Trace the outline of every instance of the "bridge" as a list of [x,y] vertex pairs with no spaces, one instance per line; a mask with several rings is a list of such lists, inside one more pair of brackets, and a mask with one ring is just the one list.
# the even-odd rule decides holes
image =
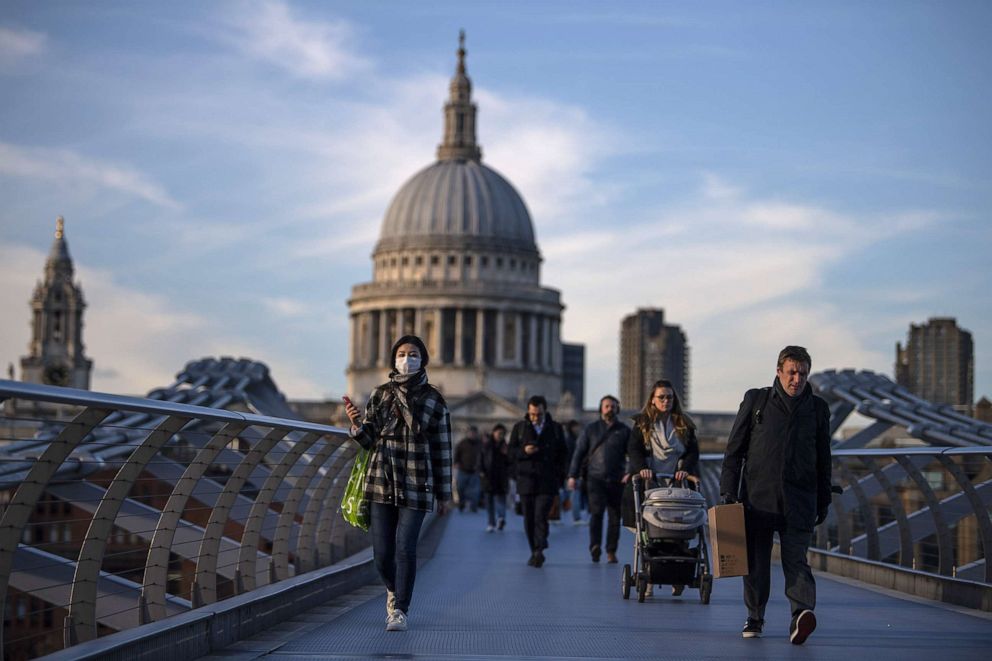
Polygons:
[[[526,566],[527,549],[516,518],[503,533],[485,534],[482,515],[458,514],[428,520],[422,544],[424,559],[407,634],[384,633],[384,595],[375,578],[365,535],[345,525],[336,510],[355,450],[342,429],[297,420],[261,364],[227,359],[190,362],[171,386],[134,398],[0,380],[0,398],[16,403],[0,421],[7,443],[0,448],[0,578],[4,603],[4,658],[258,658],[363,658],[398,655],[431,658],[786,658],[799,649],[812,658],[987,657],[992,645],[992,519],[992,427],[916,398],[880,375],[863,372],[824,372],[810,379],[840,418],[856,410],[874,420],[861,434],[835,440],[835,479],[843,488],[809,555],[818,572],[820,628],[802,649],[787,645],[787,604],[775,579],[765,639],[742,641],[743,612],[739,579],[717,579],[709,606],[689,590],[679,599],[659,592],[644,603],[620,598],[619,565],[592,564],[586,555],[585,528],[555,526],[548,562],[541,570]],[[713,503],[720,456],[703,457],[703,492]],[[49,412],[72,411],[72,419],[54,423]],[[634,541],[624,532],[622,554],[628,556]]]

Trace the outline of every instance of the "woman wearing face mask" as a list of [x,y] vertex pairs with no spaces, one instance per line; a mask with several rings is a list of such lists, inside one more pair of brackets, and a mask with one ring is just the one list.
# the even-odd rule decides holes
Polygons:
[[449,413],[445,402],[439,391],[428,383],[425,368],[430,359],[422,339],[408,334],[400,338],[392,348],[392,368],[388,381],[375,389],[368,400],[364,415],[346,398],[346,412],[352,423],[351,437],[364,448],[371,450],[365,494],[370,504],[372,545],[376,568],[387,589],[387,631],[405,631],[417,566],[416,551],[420,530],[426,513],[434,509],[442,516],[451,497],[451,472],[452,460]]
[[[633,429],[628,445],[628,468],[630,475],[638,474],[649,487],[660,486],[654,482],[657,473],[673,475],[675,486],[680,486],[683,479],[698,482],[699,449],[694,422],[682,409],[680,400],[673,384],[667,380],[659,380],[653,384],[650,395],[641,412],[633,418]],[[673,585],[672,592],[675,596],[682,595],[684,585]],[[672,485],[671,478],[662,478],[663,486]],[[633,496],[631,490],[630,500],[632,508]]]

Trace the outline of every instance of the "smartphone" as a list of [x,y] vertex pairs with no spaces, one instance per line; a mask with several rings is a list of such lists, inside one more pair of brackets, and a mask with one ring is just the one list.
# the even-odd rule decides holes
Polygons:
[[350,398],[346,395],[344,395],[342,399],[343,399],[343,402],[347,405],[353,405],[353,404]]

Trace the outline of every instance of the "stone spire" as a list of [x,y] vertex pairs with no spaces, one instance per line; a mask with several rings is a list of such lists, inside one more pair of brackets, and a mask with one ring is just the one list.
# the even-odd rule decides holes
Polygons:
[[438,160],[468,160],[479,161],[481,157],[481,149],[476,142],[476,106],[471,101],[471,82],[466,72],[465,61],[465,34],[463,29],[459,37],[458,61],[455,74],[451,80],[449,101],[444,106],[445,125],[442,142],[439,146],[437,154]]
[[55,239],[52,245],[46,264],[46,280],[52,282],[58,279],[71,280],[73,276],[74,268],[64,236],[64,218],[60,215],[56,221]]
[[73,282],[74,268],[65,237],[64,219],[60,216],[57,220],[54,240],[46,262],[43,281],[38,282],[30,303],[32,314],[32,336],[29,346],[29,354],[21,358],[22,380],[29,382],[89,389],[92,361],[86,357],[82,339],[83,315],[86,306],[81,287]]

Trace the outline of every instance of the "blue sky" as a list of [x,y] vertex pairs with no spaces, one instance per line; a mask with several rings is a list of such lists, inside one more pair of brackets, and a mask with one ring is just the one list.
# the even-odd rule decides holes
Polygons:
[[268,363],[278,384],[293,398],[339,397],[345,390],[348,290],[371,277],[370,253],[391,197],[408,177],[433,160],[460,27],[467,31],[468,69],[474,83],[484,161],[513,181],[530,208],[543,256],[543,284],[562,290],[565,340],[587,343],[587,401],[617,390],[617,336],[621,318],[639,307],[658,306],[687,332],[691,348],[691,402],[694,409],[733,410],[746,387],[771,382],[776,352],[787,342],[807,345],[818,369],[855,367],[892,374],[895,342],[905,340],[908,324],[951,315],[975,335],[975,395],[992,395],[992,228],[992,45],[992,5],[984,2],[641,2],[176,2],[6,2],[0,7],[0,362],[16,364],[28,345],[28,301],[51,243],[55,217],[65,215],[67,237],[88,302],[85,341],[96,366],[93,389],[136,394],[169,382],[187,360],[210,355],[248,356]]

